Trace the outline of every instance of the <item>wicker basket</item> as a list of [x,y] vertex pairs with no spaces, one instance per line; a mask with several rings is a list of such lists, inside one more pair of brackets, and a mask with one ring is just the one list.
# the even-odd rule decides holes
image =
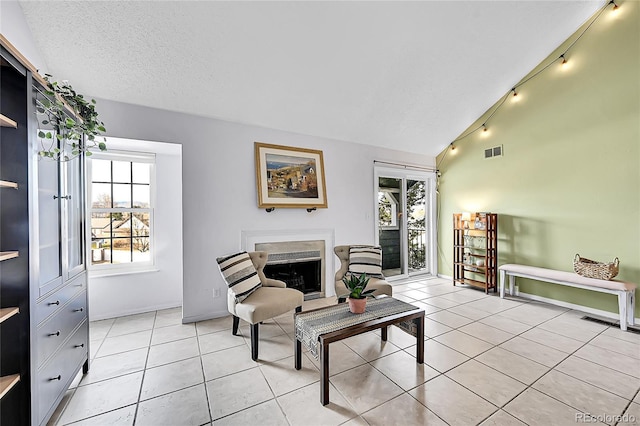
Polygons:
[[574,260],[574,271],[578,274],[585,277],[599,279],[610,280],[618,274],[619,270],[619,259],[616,257],[612,263],[601,263],[582,257],[578,254],[576,254]]

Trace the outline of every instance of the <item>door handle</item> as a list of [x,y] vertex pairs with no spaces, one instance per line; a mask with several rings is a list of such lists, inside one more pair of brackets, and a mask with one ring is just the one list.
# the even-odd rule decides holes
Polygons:
[[54,199],[62,199],[69,200],[71,199],[71,195],[61,196],[54,195],[53,198]]

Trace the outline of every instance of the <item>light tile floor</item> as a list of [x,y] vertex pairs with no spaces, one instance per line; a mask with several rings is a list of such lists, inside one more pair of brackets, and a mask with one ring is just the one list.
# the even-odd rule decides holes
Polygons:
[[[305,353],[302,371],[293,369],[293,314],[283,315],[260,326],[260,361],[251,361],[247,325],[241,327],[242,336],[232,336],[230,316],[191,324],[181,324],[181,308],[92,322],[90,326],[92,363],[89,374],[78,377],[54,414],[50,425],[274,425],[566,425],[584,422],[604,424],[640,424],[640,335],[584,320],[580,312],[515,298],[505,299],[470,288],[455,287],[446,279],[427,279],[394,284],[394,296],[426,309],[425,365],[415,363],[415,338],[392,326],[387,343],[381,342],[378,332],[357,336],[331,345],[330,405],[320,405],[318,360]],[[335,298],[306,301],[303,310],[335,303]]]

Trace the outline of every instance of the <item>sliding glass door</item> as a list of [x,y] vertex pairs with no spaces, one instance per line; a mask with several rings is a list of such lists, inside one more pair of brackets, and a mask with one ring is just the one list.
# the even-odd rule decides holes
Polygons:
[[391,279],[420,274],[436,273],[435,266],[435,208],[434,177],[432,173],[383,168],[376,167],[375,175],[377,196],[376,213],[376,230],[377,244],[383,248],[383,272],[386,277]]

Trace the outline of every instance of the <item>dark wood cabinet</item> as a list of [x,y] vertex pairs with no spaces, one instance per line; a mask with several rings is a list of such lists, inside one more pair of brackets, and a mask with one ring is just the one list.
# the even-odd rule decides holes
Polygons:
[[80,370],[88,371],[89,351],[87,281],[85,262],[84,206],[85,202],[84,156],[65,162],[38,158],[38,125],[34,97],[42,95],[44,82],[29,62],[0,34],[1,71],[0,76],[0,341],[0,425],[42,425],[46,424],[71,383]]

